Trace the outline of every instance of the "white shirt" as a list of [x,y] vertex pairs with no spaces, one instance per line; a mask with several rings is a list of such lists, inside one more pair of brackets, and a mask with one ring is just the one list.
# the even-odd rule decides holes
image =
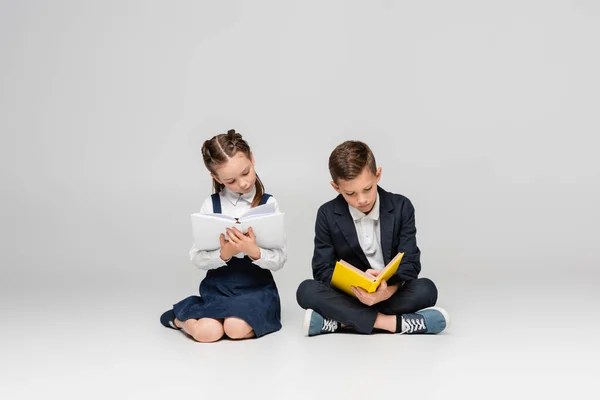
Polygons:
[[[220,198],[222,213],[237,218],[250,209],[252,201],[256,192],[254,188],[250,193],[242,195],[235,193],[225,187],[219,194]],[[274,271],[281,269],[287,260],[287,249],[285,245],[282,249],[266,249],[260,248],[260,258],[251,262],[262,268]],[[209,251],[201,251],[192,246],[190,253],[190,259],[198,268],[206,270],[218,268],[227,264],[220,258],[220,249]],[[203,213],[213,213],[212,197],[208,197],[203,203],[200,212]],[[274,203],[276,211],[280,212],[277,202],[272,195],[267,201],[267,204]],[[238,253],[234,257],[242,258],[247,254],[243,253]]]
[[354,222],[360,245],[372,269],[380,270],[385,267],[381,245],[380,232],[380,223],[379,218],[380,214],[379,205],[379,194],[377,194],[377,198],[372,210],[369,214],[365,214],[359,210],[349,205],[349,210]]

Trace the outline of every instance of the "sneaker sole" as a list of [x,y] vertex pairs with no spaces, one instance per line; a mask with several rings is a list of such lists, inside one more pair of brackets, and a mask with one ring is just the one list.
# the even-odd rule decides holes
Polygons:
[[432,309],[430,310],[435,310],[441,313],[443,316],[446,322],[446,327],[443,329],[445,330],[449,328],[451,323],[450,322],[450,317],[448,313],[445,309],[438,307],[433,306],[435,307],[430,307],[423,309],[425,310]]
[[303,332],[305,336],[309,336],[310,320],[311,322],[313,312],[315,312],[311,309],[307,309],[305,313],[303,325]]

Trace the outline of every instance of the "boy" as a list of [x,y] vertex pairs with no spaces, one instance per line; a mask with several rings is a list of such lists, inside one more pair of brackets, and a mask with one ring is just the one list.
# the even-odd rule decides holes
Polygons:
[[[341,327],[348,327],[359,333],[367,334],[372,333],[374,329],[394,333],[426,333],[433,334],[442,332],[450,322],[446,311],[434,306],[437,300],[437,289],[433,282],[426,278],[418,278],[421,269],[420,260],[420,251],[417,245],[414,209],[409,199],[401,195],[388,192],[377,186],[381,176],[381,167],[377,168],[374,156],[367,144],[359,141],[346,141],[335,148],[329,157],[329,168],[332,179],[331,185],[339,194],[336,198],[322,205],[317,214],[312,265],[314,281],[310,279],[301,283],[297,291],[297,303],[305,310],[304,333],[308,336],[334,332]],[[398,252],[405,252],[396,274],[382,283],[375,293],[369,293],[361,288],[352,288],[357,298],[352,297],[331,287],[330,283],[336,261],[342,259],[376,277]]]

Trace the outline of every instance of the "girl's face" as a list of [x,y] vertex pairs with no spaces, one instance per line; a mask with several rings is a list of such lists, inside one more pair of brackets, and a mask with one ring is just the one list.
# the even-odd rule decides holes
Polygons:
[[256,175],[254,168],[254,158],[252,154],[250,160],[243,152],[238,152],[225,163],[221,165],[217,168],[216,173],[210,175],[218,182],[224,184],[230,191],[241,194],[246,194],[252,191],[255,185]]

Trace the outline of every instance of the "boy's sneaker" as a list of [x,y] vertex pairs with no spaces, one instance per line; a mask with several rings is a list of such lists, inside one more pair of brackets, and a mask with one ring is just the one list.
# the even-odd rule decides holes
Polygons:
[[441,332],[450,325],[450,317],[446,310],[439,307],[431,307],[415,312],[417,313],[402,314],[402,329],[401,334],[416,334],[420,333],[429,334],[436,334]]
[[311,309],[307,309],[305,314],[304,323],[303,329],[306,336],[313,336],[326,333],[331,333],[337,331],[339,326],[338,322],[331,319],[327,319],[318,313]]

